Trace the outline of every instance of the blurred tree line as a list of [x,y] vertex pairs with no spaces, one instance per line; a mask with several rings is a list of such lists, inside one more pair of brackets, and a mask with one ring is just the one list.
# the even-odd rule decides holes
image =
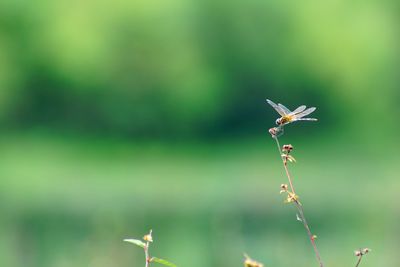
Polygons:
[[[359,122],[365,122],[372,116],[377,119],[389,111],[387,107],[398,97],[396,69],[397,63],[397,17],[393,11],[394,1],[292,1],[230,1],[196,0],[80,1],[22,1],[4,0],[0,4],[0,120],[3,128],[25,129],[36,126],[102,133],[111,133],[139,137],[178,137],[199,136],[212,137],[227,133],[236,134],[265,130],[275,116],[264,102],[266,97],[287,104],[291,109],[300,104],[319,105],[319,112],[330,120],[347,120],[340,115],[356,113]],[[365,113],[360,112],[366,104],[370,110]]]

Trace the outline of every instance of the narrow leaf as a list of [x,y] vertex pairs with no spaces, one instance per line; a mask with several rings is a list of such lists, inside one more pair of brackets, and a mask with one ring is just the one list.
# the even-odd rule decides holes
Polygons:
[[123,241],[134,244],[140,247],[145,248],[146,244],[145,246],[145,243],[140,240],[134,239],[124,239]]
[[159,258],[154,257],[153,256],[152,261],[159,263],[160,264],[166,265],[164,266],[176,267],[176,265],[167,261],[163,259],[159,259]]

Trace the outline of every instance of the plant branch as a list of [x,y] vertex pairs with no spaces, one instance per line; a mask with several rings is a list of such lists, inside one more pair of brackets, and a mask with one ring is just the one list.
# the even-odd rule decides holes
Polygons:
[[144,246],[145,258],[145,267],[149,267],[150,260],[149,253],[149,242],[147,242],[145,248]]
[[363,255],[360,255],[356,264],[355,267],[358,267],[362,259]]
[[151,258],[149,254],[149,250],[150,242],[152,242],[153,241],[152,236],[152,230],[150,230],[149,234],[145,235],[143,238],[146,243],[144,247],[145,257],[145,267],[149,267],[150,266]]
[[[300,220],[301,220],[309,238],[314,250],[317,259],[319,263],[320,267],[324,267],[324,265],[321,259],[321,257],[315,241],[315,237],[311,232],[310,228],[305,217],[303,208],[301,204],[296,197],[295,199],[294,197],[293,202],[294,202],[299,213]],[[291,175],[290,174],[287,164],[287,159],[282,158],[282,154],[281,147],[277,136],[274,137],[278,148],[279,154],[282,160],[283,164],[290,186],[292,193],[296,196],[296,195]]]
[[359,248],[361,249],[355,251],[354,254],[358,257],[358,261],[356,263],[355,267],[358,267],[361,261],[363,256],[367,254],[372,250],[368,248],[361,248],[363,249]]

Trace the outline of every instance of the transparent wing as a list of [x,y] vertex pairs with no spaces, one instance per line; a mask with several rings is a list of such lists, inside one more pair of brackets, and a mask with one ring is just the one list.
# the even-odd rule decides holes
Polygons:
[[308,115],[315,111],[317,109],[314,107],[310,107],[312,108],[309,108],[302,112],[298,113],[294,115],[293,115],[295,119],[298,119]]
[[295,121],[318,121],[318,119],[314,118],[299,118],[295,119]]
[[282,116],[283,116],[287,115],[283,109],[273,102],[271,100],[267,99],[266,101]]
[[292,113],[291,112],[289,109],[282,104],[278,103],[278,105],[285,113],[285,115]]
[[305,110],[306,108],[306,106],[304,105],[302,105],[300,106],[294,110],[294,111],[289,114],[290,115],[294,115],[299,113]]

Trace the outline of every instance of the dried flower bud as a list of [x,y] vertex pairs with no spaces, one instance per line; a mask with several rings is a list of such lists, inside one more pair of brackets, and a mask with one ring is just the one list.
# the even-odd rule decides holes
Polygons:
[[368,248],[365,248],[357,250],[354,252],[355,256],[359,257],[367,254],[372,250]]
[[286,184],[281,184],[280,189],[281,187],[280,193],[282,193],[287,192],[288,188],[288,185]]
[[152,230],[150,230],[149,234],[145,235],[143,238],[144,241],[149,242],[153,242],[152,235]]
[[370,252],[372,250],[368,248],[364,248],[363,250],[362,248],[362,254],[364,255]]
[[284,152],[289,153],[293,150],[293,146],[290,144],[286,145],[283,145],[282,150]]
[[276,138],[282,135],[283,133],[284,132],[282,127],[274,127],[269,129],[269,133],[271,134],[272,138]]
[[250,258],[249,256],[245,254],[244,256],[245,256],[244,266],[247,267],[261,267],[265,266],[263,264],[256,261]]
[[299,203],[298,199],[299,197],[295,194],[289,191],[288,190],[288,195],[286,201],[285,199],[285,203],[290,203],[295,202]]

